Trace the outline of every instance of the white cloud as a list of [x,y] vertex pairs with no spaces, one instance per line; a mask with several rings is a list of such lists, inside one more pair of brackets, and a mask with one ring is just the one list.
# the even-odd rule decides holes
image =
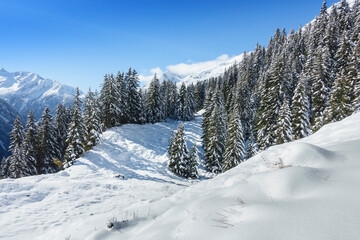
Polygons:
[[[226,61],[230,59],[228,55],[227,54],[223,54],[215,59],[215,60],[206,61],[202,62],[193,62],[193,61],[189,59],[186,63],[182,63],[174,65],[170,65],[166,67],[166,70],[178,75],[184,76],[202,71],[219,65],[221,63]],[[145,85],[150,82],[153,78],[153,77],[155,73],[159,77],[163,74],[163,70],[159,67],[155,67],[150,70],[151,75],[146,74],[139,75],[139,79],[141,83],[142,86]]]
[[219,64],[220,63],[225,61],[229,59],[229,57],[227,54],[223,54],[214,60],[207,61],[194,63],[186,64],[187,63],[182,63],[174,65],[167,66],[166,69],[174,73],[181,75],[186,75],[206,69],[210,68]]
[[164,72],[159,68],[161,67],[157,67],[150,70],[150,72],[154,75],[155,74],[160,75]]

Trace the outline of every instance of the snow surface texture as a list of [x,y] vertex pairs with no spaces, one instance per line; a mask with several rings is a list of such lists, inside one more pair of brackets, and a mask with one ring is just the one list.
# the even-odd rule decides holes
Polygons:
[[75,88],[65,85],[63,85],[56,81],[42,78],[37,74],[29,72],[17,72],[11,73],[0,67],[0,98],[4,99],[19,112],[22,117],[26,119],[27,115],[31,109],[36,117],[38,119],[46,106],[48,106],[52,113],[55,113],[57,105],[60,103],[67,104],[72,104],[76,92]]
[[[0,239],[64,239],[71,235],[70,239],[102,240],[107,239],[242,239],[270,240],[309,239],[318,240],[359,239],[360,231],[360,193],[358,189],[360,165],[360,112],[339,122],[326,125],[315,134],[299,141],[272,147],[257,155],[233,169],[212,179],[196,183],[180,179],[169,172],[166,167],[166,146],[171,130],[177,127],[176,121],[141,126],[127,125],[113,129],[103,134],[101,143],[79,160],[75,166],[56,174],[28,177],[15,180],[8,179],[0,181]],[[185,128],[189,141],[200,142],[200,116],[195,121],[186,123]],[[114,226],[110,230],[106,225],[110,219]],[[118,174],[125,174],[125,179],[113,177]]]
[[302,140],[272,147],[257,155],[233,169],[210,180],[204,181],[185,189],[181,190],[169,198],[147,204],[141,203],[132,206],[126,210],[142,213],[148,209],[152,209],[151,215],[145,219],[133,219],[134,226],[125,227],[117,231],[100,230],[90,235],[87,239],[213,239],[241,239],[272,240],[307,239],[318,240],[359,239],[360,233],[360,194],[358,186],[360,179],[359,173],[360,169],[360,112],[339,122],[326,125],[315,134]]
[[[130,207],[144,202],[146,206],[151,202],[171,195],[181,189],[198,181],[185,180],[174,175],[167,168],[168,159],[166,154],[168,142],[173,129],[177,129],[178,121],[170,121],[162,123],[139,125],[130,124],[110,129],[101,135],[101,142],[77,161],[75,165],[56,174],[52,174],[27,177],[19,179],[8,179],[0,180],[0,239],[62,239],[71,235],[71,240],[78,239],[84,240],[86,236],[105,229],[108,220],[114,217],[121,219],[133,218],[136,214],[136,219],[145,219],[151,216],[155,210],[148,208],[145,213],[139,212],[127,211],[126,208],[134,209]],[[194,121],[185,123],[185,132],[187,136],[189,148],[193,143],[201,144],[201,116],[197,115]],[[203,169],[200,174],[205,177]]]

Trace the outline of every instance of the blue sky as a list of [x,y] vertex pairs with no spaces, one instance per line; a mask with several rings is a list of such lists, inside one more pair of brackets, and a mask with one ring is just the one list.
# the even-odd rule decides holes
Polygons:
[[[254,49],[256,42],[265,45],[276,28],[298,29],[299,25],[304,25],[317,15],[322,4],[322,0],[284,1],[278,0],[268,1],[192,0],[144,1],[136,0],[59,0],[55,1],[47,0],[0,0],[0,66],[11,72],[21,70],[35,72],[44,77],[53,79],[72,86],[78,86],[83,90],[99,88],[105,73],[125,71],[131,66],[143,75],[151,75],[151,70],[158,67],[165,71],[167,66],[182,63],[202,62],[215,59],[224,54],[232,56]],[[328,6],[338,1],[328,1]]]

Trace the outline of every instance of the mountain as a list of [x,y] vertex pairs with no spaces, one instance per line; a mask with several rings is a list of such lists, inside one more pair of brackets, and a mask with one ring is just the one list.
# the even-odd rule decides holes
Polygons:
[[[137,125],[130,124],[110,129],[102,134],[100,143],[78,160],[74,166],[58,173],[20,178],[0,180],[0,229],[0,239],[86,239],[90,240],[129,239],[312,239],[358,239],[360,219],[358,217],[360,196],[356,182],[360,182],[360,165],[358,160],[360,139],[360,112],[338,122],[326,125],[313,135],[298,141],[272,147],[236,167],[214,178],[200,182],[180,178],[172,174],[167,168],[166,146],[172,129],[176,128],[178,122],[174,121],[153,124]],[[189,142],[201,143],[201,116],[197,116],[195,121],[185,122],[185,131]],[[114,224],[112,230],[106,227]],[[201,171],[203,181],[205,171]]]
[[65,85],[60,84],[58,81],[43,78],[37,74],[29,72],[17,72],[11,73],[0,67],[0,98],[5,99],[13,108],[17,110],[23,119],[24,119],[31,109],[34,113],[36,118],[39,118],[45,107],[48,106],[53,114],[56,110],[56,106],[60,103],[67,105],[72,103],[76,92],[75,88]]
[[10,133],[13,127],[13,123],[16,117],[19,113],[9,104],[4,100],[0,98],[0,127],[1,125],[0,132],[0,163],[1,161],[3,156],[7,156],[9,154],[8,152],[8,148],[10,141]]
[[[244,57],[244,53],[230,58],[226,55],[223,55],[214,60],[207,61],[203,62],[197,62],[188,64],[182,63],[168,66],[166,71],[162,72],[160,69],[157,73],[157,77],[161,80],[168,80],[175,81],[179,87],[183,82],[187,85],[192,83],[194,84],[199,81],[203,81],[211,78],[215,78],[223,74],[225,70],[237,63],[240,63]],[[140,76],[140,80],[145,82],[144,87],[149,87],[147,81],[152,79],[152,76]]]

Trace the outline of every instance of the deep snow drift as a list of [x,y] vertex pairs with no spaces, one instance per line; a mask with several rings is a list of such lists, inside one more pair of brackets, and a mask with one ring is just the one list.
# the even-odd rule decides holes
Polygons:
[[[0,239],[72,239],[167,239],[263,239],[270,240],[308,239],[319,240],[358,239],[360,235],[360,193],[358,187],[360,180],[360,112],[339,122],[326,125],[315,134],[300,141],[272,147],[229,171],[214,178],[197,183],[179,179],[166,169],[166,147],[171,130],[177,126],[176,122],[149,124],[141,126],[127,125],[112,129],[102,135],[102,143],[86,154],[75,166],[56,174],[29,177],[15,180],[0,180]],[[195,121],[186,123],[185,128],[190,141],[200,142],[200,116]],[[107,220],[116,217],[115,226],[111,229],[107,229]],[[117,174],[125,174],[125,179],[113,177]]]

